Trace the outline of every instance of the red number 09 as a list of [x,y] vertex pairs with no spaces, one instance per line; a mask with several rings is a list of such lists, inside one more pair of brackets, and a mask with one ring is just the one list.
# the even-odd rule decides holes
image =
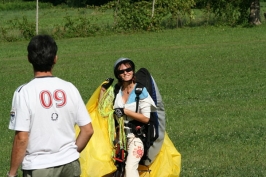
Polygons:
[[67,99],[65,92],[62,90],[55,90],[53,94],[53,97],[50,91],[46,90],[43,91],[41,91],[40,96],[40,100],[41,104],[44,108],[49,109],[53,104],[53,99],[56,103],[56,107],[58,108],[62,107],[66,104],[67,100],[66,97]]

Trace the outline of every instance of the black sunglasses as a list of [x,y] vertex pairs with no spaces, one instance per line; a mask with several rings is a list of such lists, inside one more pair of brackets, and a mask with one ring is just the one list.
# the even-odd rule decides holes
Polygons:
[[123,70],[118,70],[117,73],[119,74],[123,74],[125,71],[128,72],[132,71],[132,68],[131,67]]

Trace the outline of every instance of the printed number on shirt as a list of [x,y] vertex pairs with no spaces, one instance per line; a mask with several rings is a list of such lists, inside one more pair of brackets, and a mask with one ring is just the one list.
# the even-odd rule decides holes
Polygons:
[[52,94],[51,92],[47,90],[42,90],[44,91],[41,91],[39,96],[40,98],[41,105],[46,109],[48,109],[54,104],[56,104],[57,109],[58,108],[62,107],[66,104],[67,100],[66,93],[62,90],[55,90]]

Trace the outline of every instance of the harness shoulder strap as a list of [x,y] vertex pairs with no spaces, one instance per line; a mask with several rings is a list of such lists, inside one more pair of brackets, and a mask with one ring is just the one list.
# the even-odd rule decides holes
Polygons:
[[114,104],[116,97],[117,93],[119,92],[120,86],[117,84],[115,84],[114,89],[114,95],[113,104]]
[[136,96],[135,101],[136,99],[136,111],[134,112],[138,112],[139,100],[140,98],[139,97],[142,92],[144,86],[142,84],[138,83],[137,84],[135,88],[135,92]]

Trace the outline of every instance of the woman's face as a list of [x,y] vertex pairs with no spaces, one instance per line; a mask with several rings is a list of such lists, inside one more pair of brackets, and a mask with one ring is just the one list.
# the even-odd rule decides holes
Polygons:
[[131,66],[129,65],[131,64],[126,63],[125,64],[121,64],[118,68],[119,77],[123,80],[121,81],[130,81],[133,77],[133,71]]

